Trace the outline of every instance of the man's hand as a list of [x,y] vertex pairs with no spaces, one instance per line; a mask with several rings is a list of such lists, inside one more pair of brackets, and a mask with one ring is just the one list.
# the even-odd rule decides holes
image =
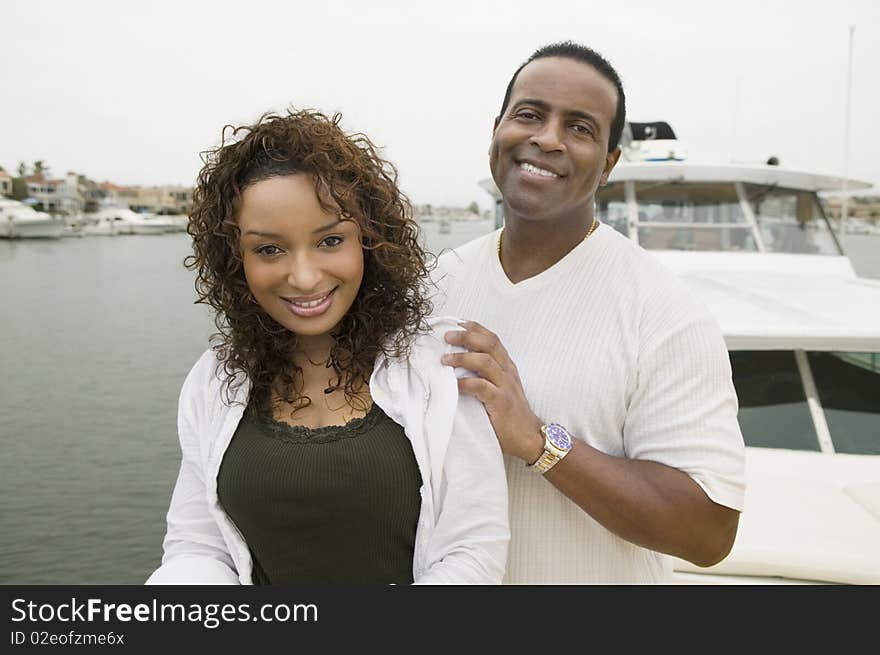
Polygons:
[[478,376],[458,379],[459,392],[475,397],[483,403],[503,452],[519,458],[530,464],[534,463],[543,451],[544,440],[540,430],[542,422],[532,411],[525,396],[517,368],[497,336],[478,323],[467,321],[459,324],[465,329],[445,332],[445,340],[449,343],[467,348],[470,352],[443,355],[442,364],[468,369]]
[[[569,455],[544,476],[548,481],[610,531],[627,540],[643,547],[677,556],[701,566],[717,563],[729,552],[736,534],[739,516],[737,511],[714,503],[691,477],[679,470],[656,462],[607,455],[577,438]],[[448,343],[465,347],[471,352],[444,355],[442,363],[471,370],[479,376],[459,379],[459,391],[479,398],[485,407],[503,452],[518,457],[532,465],[543,451],[542,422],[530,409],[515,365],[496,335],[476,322],[461,322],[464,331],[447,331],[444,338]]]

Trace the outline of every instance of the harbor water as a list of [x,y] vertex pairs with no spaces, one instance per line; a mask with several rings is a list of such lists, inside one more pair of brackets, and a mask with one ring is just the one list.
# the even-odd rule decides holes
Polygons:
[[[91,237],[41,241],[0,241],[0,340],[3,364],[0,379],[0,493],[3,499],[0,522],[0,584],[140,584],[159,563],[166,511],[180,459],[175,426],[177,394],[187,371],[207,345],[213,327],[208,309],[194,304],[193,274],[182,267],[182,260],[191,250],[185,233],[156,236]],[[452,222],[450,232],[441,231],[439,223],[425,223],[423,235],[429,251],[436,253],[494,229],[491,220]],[[845,240],[861,275],[880,278],[880,237],[853,235]]]

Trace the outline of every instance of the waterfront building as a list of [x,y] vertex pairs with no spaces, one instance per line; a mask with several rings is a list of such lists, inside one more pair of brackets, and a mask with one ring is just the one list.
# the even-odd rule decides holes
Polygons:
[[155,214],[167,214],[184,215],[188,214],[192,206],[192,187],[167,185],[151,187],[133,187],[134,196],[126,200],[130,209],[137,212],[147,212]]
[[[847,214],[849,219],[855,219],[880,225],[880,196],[874,195],[855,195],[848,198]],[[843,197],[839,195],[833,196],[829,195],[822,199],[828,217],[836,222],[841,219],[843,206]]]
[[42,172],[25,177],[29,197],[34,199],[38,208],[51,214],[75,215],[83,212],[86,203],[86,199],[80,189],[80,176],[72,171],[68,171],[64,178],[56,179],[48,179]]
[[2,170],[0,170],[0,197],[11,197],[13,192],[12,189],[12,178],[9,174]]

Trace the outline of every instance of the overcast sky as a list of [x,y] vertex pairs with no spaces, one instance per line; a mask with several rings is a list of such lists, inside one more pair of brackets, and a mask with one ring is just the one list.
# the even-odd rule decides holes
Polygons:
[[628,118],[635,121],[668,120],[695,161],[761,161],[775,154],[784,166],[834,174],[844,173],[845,100],[849,26],[854,25],[849,175],[880,186],[880,1],[868,0],[693,2],[550,0],[388,2],[224,0],[127,2],[30,0],[2,3],[0,51],[0,166],[15,171],[19,161],[46,160],[55,175],[69,170],[121,184],[192,184],[200,167],[199,152],[217,144],[223,124],[251,122],[265,110],[281,110],[290,105],[342,112],[345,129],[366,132],[399,168],[401,186],[416,203],[490,206],[490,198],[476,183],[489,175],[487,153],[493,121],[511,73],[539,45],[570,38],[599,50],[620,71],[627,94]]

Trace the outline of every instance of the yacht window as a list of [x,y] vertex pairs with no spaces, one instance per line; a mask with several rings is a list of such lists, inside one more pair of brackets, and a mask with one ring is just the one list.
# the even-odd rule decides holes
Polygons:
[[638,243],[648,249],[711,251],[756,251],[757,247],[733,183],[640,182],[635,185],[635,192],[638,205]]
[[720,251],[753,251],[757,250],[750,227],[680,226],[672,226],[652,225],[648,227],[640,225],[638,229],[639,244],[646,249],[665,250]]
[[734,381],[739,401],[738,419],[746,446],[816,451],[820,448],[793,351],[730,351],[730,357]]
[[639,182],[635,187],[639,213],[638,218],[640,224],[649,223],[669,223],[723,224],[736,223],[748,224],[741,208],[734,183],[693,183]]
[[625,236],[629,237],[628,220],[628,213],[623,182],[610,183],[605,187],[599,189],[596,195],[596,215],[599,220],[611,226]]
[[810,191],[780,188],[766,185],[744,184],[744,190],[748,201],[754,212],[767,251],[800,254],[816,254],[839,255],[840,251],[831,232],[823,213],[816,194]]
[[880,353],[850,352],[808,352],[808,358],[819,396],[826,417],[835,451],[839,453],[880,455]]

